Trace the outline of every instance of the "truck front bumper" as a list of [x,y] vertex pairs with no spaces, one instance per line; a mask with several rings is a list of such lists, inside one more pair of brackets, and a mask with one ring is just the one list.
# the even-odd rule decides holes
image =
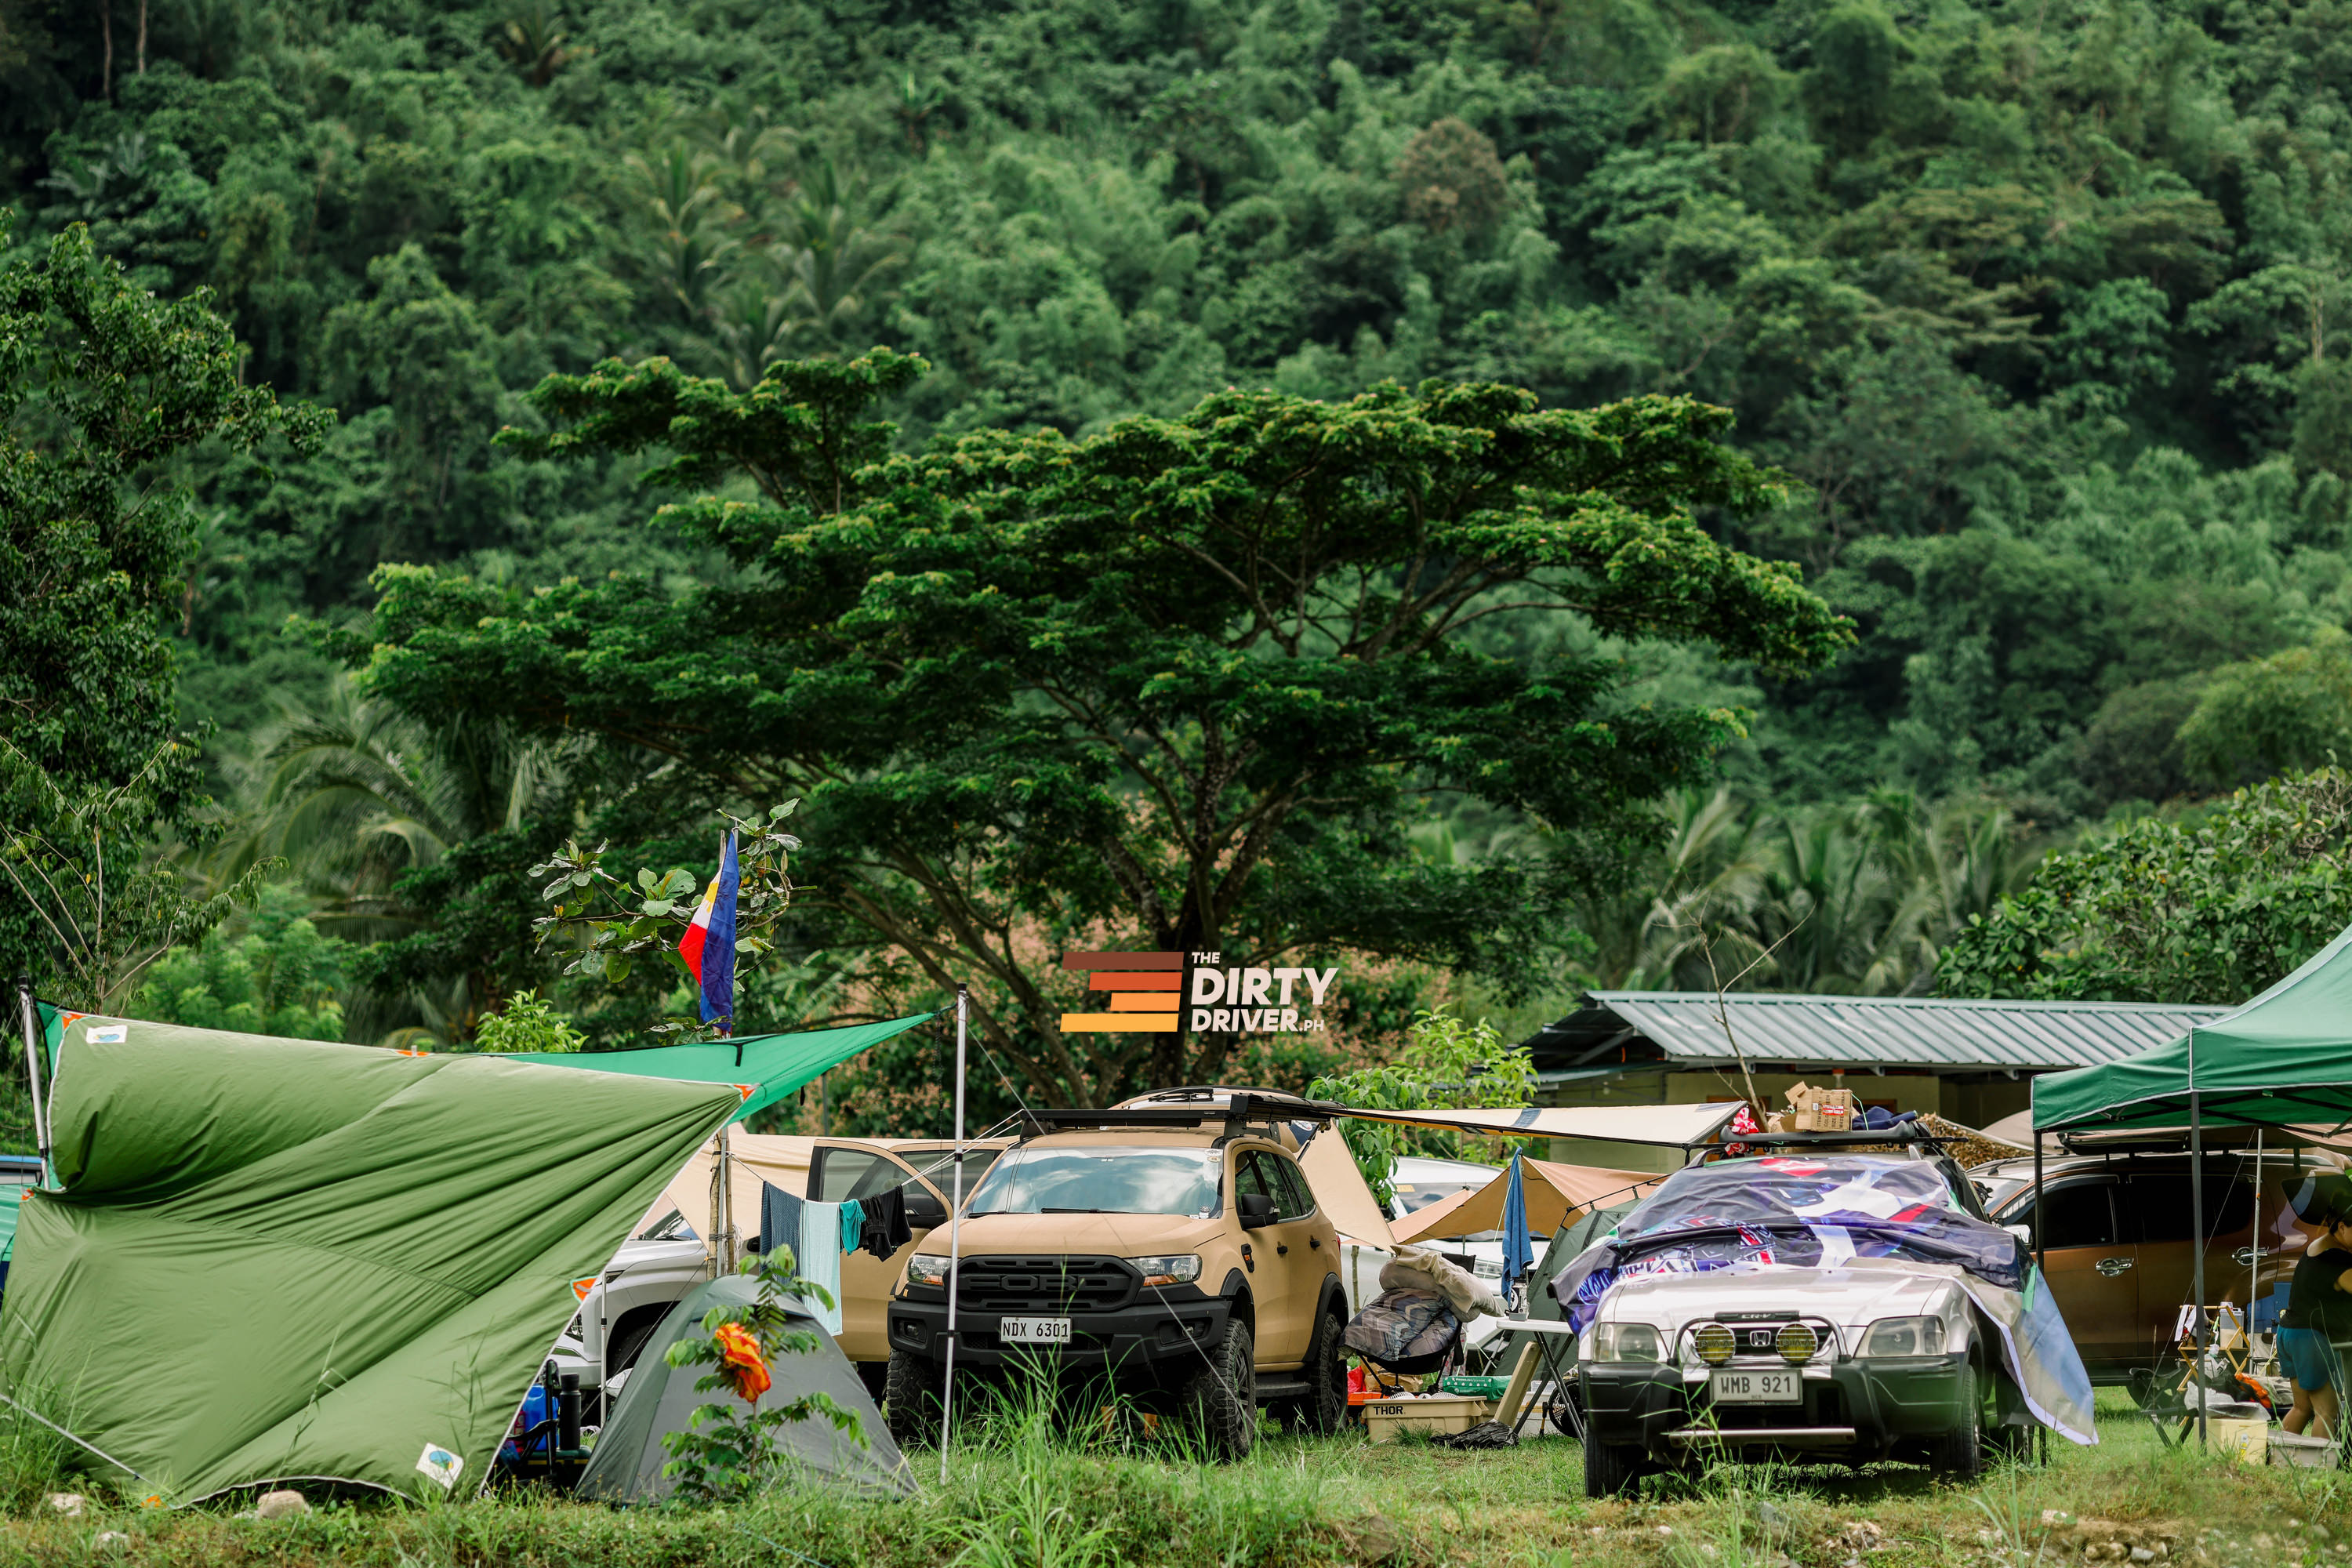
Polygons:
[[1825,1367],[1802,1369],[1798,1403],[1764,1405],[1715,1405],[1706,1376],[1678,1366],[1584,1363],[1580,1367],[1591,1441],[1640,1449],[1659,1464],[1677,1464],[1702,1453],[1746,1459],[1780,1452],[1822,1454],[1857,1463],[1893,1457],[1899,1451],[1948,1433],[1965,1416],[1959,1406],[1967,1351],[1934,1356],[1839,1360]]
[[[1181,1362],[1193,1365],[1223,1343],[1232,1311],[1232,1301],[1184,1286],[1156,1289],[1129,1307],[1109,1310],[1069,1312],[1070,1338],[1063,1345],[1004,1344],[999,1329],[1003,1317],[1035,1315],[959,1309],[957,1367],[987,1369],[1008,1365],[1054,1364],[1076,1370]],[[943,1291],[910,1289],[887,1304],[887,1332],[891,1350],[922,1355],[937,1363],[945,1359],[947,1310]]]

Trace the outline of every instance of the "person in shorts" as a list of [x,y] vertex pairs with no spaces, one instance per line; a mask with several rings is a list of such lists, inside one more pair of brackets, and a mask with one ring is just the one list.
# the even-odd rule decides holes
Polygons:
[[2320,1229],[2293,1272],[2286,1310],[2281,1316],[2276,1339],[2280,1359],[2294,1384],[2294,1404],[2281,1424],[2287,1432],[2299,1434],[2316,1423],[2315,1436],[2333,1436],[2338,1423],[2342,1371],[2336,1344],[2352,1339],[2352,1181],[2331,1172],[2305,1177],[2288,1195],[2297,1220]]

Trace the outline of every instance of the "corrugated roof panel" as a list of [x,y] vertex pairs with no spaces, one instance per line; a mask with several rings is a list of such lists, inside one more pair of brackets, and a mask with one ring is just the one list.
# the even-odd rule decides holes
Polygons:
[[[1958,1000],[1745,994],[1725,996],[1721,1003],[1745,1054],[1753,1060],[1834,1067],[1922,1068],[1938,1070],[2050,1070],[2095,1065],[2169,1042],[2197,1024],[2222,1017],[2234,1008],[2173,1005]],[[1640,1032],[1673,1060],[1712,1065],[1733,1060],[1711,993],[1593,992],[1585,1000]],[[1566,1031],[1567,1020],[1546,1034]]]

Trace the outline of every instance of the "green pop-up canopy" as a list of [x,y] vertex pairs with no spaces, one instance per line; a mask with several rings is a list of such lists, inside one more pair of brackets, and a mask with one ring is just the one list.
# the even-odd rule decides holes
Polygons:
[[879,1022],[793,1034],[768,1034],[711,1043],[614,1051],[552,1054],[518,1053],[505,1059],[648,1078],[659,1078],[727,1086],[740,1097],[735,1119],[740,1120],[801,1089],[824,1072],[865,1050],[936,1016],[932,1012]]
[[263,1480],[333,1478],[426,1497],[473,1490],[486,1472],[526,1388],[584,1291],[662,1189],[741,1102],[731,1086],[584,1072],[558,1074],[490,1055],[423,1055],[50,1012],[52,1189],[24,1201],[0,1322],[0,1393],[137,1476],[166,1501],[184,1501]]
[[2033,1126],[2039,1131],[2098,1127],[2177,1128],[2189,1126],[2192,1087],[2203,1122],[2283,1126],[2340,1123],[2352,1117],[2352,928],[2309,961],[2242,1006],[2167,1044],[2100,1066],[2040,1076],[2032,1084]]

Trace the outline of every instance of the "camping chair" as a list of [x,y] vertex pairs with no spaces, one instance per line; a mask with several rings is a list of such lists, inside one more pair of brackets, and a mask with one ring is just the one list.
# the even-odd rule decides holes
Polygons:
[[2141,1413],[2150,1420],[2166,1447],[2185,1443],[2196,1424],[2200,1395],[2209,1393],[2241,1397],[2241,1390],[2252,1395],[2244,1401],[2272,1412],[2272,1394],[2252,1370],[2253,1341],[2245,1327],[2243,1314],[2235,1303],[2224,1302],[2207,1310],[2208,1340],[2204,1374],[2200,1378],[2197,1366],[2198,1311],[2194,1306],[2183,1306],[2178,1313],[2170,1361],[2156,1368],[2133,1369],[2126,1385]]

